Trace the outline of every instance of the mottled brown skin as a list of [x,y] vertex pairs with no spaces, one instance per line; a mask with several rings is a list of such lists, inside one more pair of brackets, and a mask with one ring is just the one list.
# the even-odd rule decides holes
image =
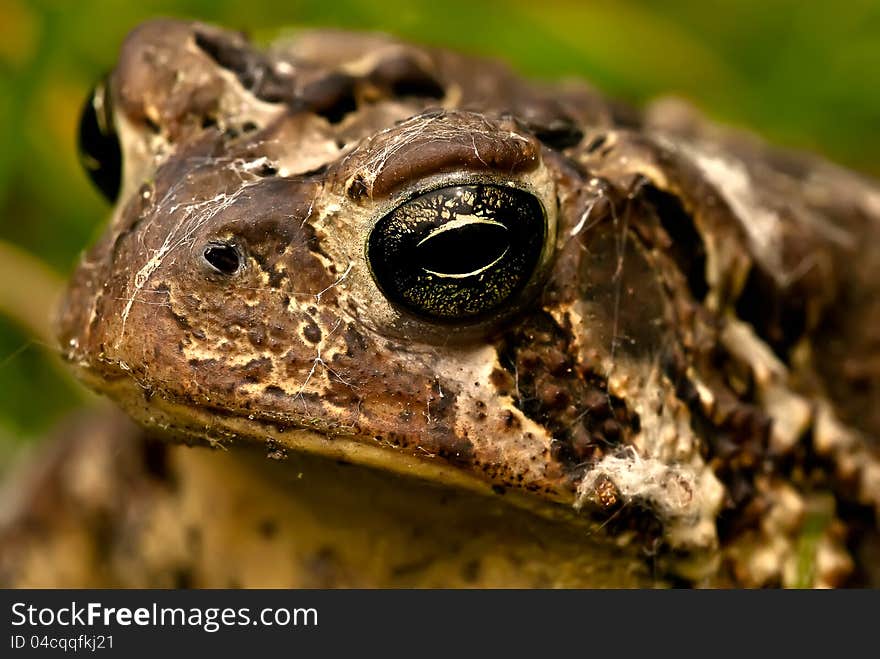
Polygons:
[[[123,189],[108,232],[84,257],[60,313],[59,333],[66,358],[88,384],[109,395],[150,432],[180,440],[230,448],[249,445],[321,455],[465,489],[505,495],[504,502],[596,529],[613,544],[664,558],[665,573],[697,584],[836,585],[867,578],[859,548],[872,535],[880,502],[880,247],[880,193],[874,183],[809,156],[775,150],[748,136],[711,125],[677,102],[658,102],[639,114],[609,101],[581,83],[542,85],[521,80],[500,65],[369,35],[316,32],[259,51],[239,35],[196,23],[157,21],[140,26],[126,41],[110,84],[125,161]],[[410,315],[384,298],[371,277],[363,248],[373,222],[407,199],[430,188],[476,181],[515,186],[533,193],[545,206],[549,237],[532,283],[503,309],[472,323],[435,323]],[[214,273],[201,257],[205,247],[218,239],[235,243],[245,258],[233,275]],[[798,572],[805,541],[816,545],[811,573]],[[824,519],[819,533],[807,537],[808,520]]]
[[504,497],[490,497],[293,451],[283,460],[277,450],[265,451],[210,451],[171,446],[146,435],[117,411],[72,418],[35,471],[15,483],[16,494],[27,502],[16,517],[3,525],[0,579],[3,584],[36,587],[80,586],[109,587],[522,587],[626,587],[666,584],[647,561],[591,534],[584,520],[551,521],[510,506]]

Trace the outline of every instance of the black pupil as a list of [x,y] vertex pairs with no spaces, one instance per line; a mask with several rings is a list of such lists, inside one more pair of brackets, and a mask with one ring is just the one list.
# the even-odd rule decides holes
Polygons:
[[424,270],[447,275],[461,275],[477,272],[494,262],[509,249],[508,231],[504,225],[485,223],[471,223],[460,227],[437,233],[422,241],[417,247],[417,258]]
[[234,246],[226,244],[214,244],[205,248],[204,253],[205,260],[214,268],[221,273],[229,275],[233,274],[238,270],[240,261],[238,251]]

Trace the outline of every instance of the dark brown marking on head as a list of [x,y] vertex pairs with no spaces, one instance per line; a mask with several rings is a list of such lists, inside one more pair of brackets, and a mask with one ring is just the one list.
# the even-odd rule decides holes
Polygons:
[[512,411],[506,410],[502,416],[502,420],[503,424],[506,429],[515,430],[520,429],[522,425],[520,419],[515,416]]
[[437,454],[453,464],[460,465],[467,465],[473,462],[474,455],[473,444],[468,439],[455,436],[454,432],[450,429],[446,427],[437,427],[438,436],[443,438],[438,443],[437,450]]
[[691,293],[696,301],[703,301],[709,289],[706,279],[706,265],[707,253],[702,237],[696,227],[693,219],[685,208],[681,199],[652,185],[642,185],[639,192],[654,209],[670,240],[667,251],[686,278]]
[[276,385],[272,384],[264,387],[263,392],[267,395],[274,397],[287,397],[287,393],[280,387]]
[[596,461],[635,432],[637,414],[629,410],[624,401],[609,393],[604,378],[579,364],[576,351],[571,342],[570,329],[561,327],[547,314],[539,313],[530,316],[502,336],[498,345],[499,361],[517,381],[518,391],[513,403],[527,416],[547,429],[554,439],[551,449],[554,460],[571,470],[578,470],[586,461]]
[[187,333],[191,331],[192,327],[186,317],[183,314],[176,312],[173,308],[168,311],[174,319],[178,326]]
[[195,34],[195,44],[221,67],[235,74],[242,86],[261,100],[270,103],[293,103],[295,99],[294,90],[294,80],[274,66],[261,51],[254,49],[240,33],[216,30],[202,26]]
[[[739,398],[718,379],[713,380],[713,390],[716,398],[711,415],[706,412],[696,387],[687,375],[687,362],[680,348],[668,348],[661,357],[661,365],[667,378],[674,384],[676,396],[688,407],[691,414],[691,427],[700,439],[704,459],[713,466],[714,472],[726,488],[727,529],[741,528],[742,517],[750,508],[761,504],[755,500],[758,490],[754,481],[765,472],[772,457],[769,453],[771,421],[764,411],[755,405]],[[715,358],[720,363],[724,358],[721,348],[717,348]]]
[[251,383],[259,383],[263,381],[272,373],[273,367],[272,361],[268,358],[256,358],[249,361],[248,363],[234,369],[234,373],[238,375],[243,381]]
[[541,121],[537,120],[529,120],[521,121],[525,128],[533,134],[546,146],[553,149],[562,150],[578,145],[584,137],[583,131],[576,121],[570,117],[561,115]]
[[270,518],[261,519],[257,526],[257,530],[260,536],[267,540],[271,540],[276,537],[279,529],[279,525],[277,520]]
[[593,153],[597,151],[603,147],[606,143],[608,138],[606,133],[599,133],[591,138],[589,143],[586,145],[585,150],[588,153]]
[[301,92],[298,98],[298,109],[315,113],[323,117],[332,124],[340,123],[347,115],[357,111],[356,87],[357,79],[350,75],[338,72],[332,72],[306,85]]
[[781,360],[789,364],[789,351],[800,340],[807,328],[807,317],[809,294],[806,290],[799,290],[796,284],[786,290],[779,286],[774,277],[758,264],[753,264],[736,304],[737,315],[751,325],[762,339],[767,342]]
[[461,567],[461,578],[467,583],[475,583],[479,580],[482,566],[480,559],[476,558],[464,563]]
[[348,323],[343,334],[347,346],[346,353],[346,357],[353,358],[363,354],[368,350],[368,343],[363,333],[358,330],[357,326],[353,323]]
[[[310,224],[306,224],[301,227],[302,236],[303,234],[306,246],[309,252],[316,254],[332,261],[331,257],[323,249],[320,236],[314,227]],[[329,266],[334,270],[334,274],[337,274],[335,265]],[[309,313],[314,314],[315,312],[310,310]]]
[[500,395],[510,395],[516,385],[513,377],[509,372],[502,369],[494,368],[490,374],[489,378],[490,382],[495,388]]
[[170,485],[174,483],[175,476],[169,462],[168,449],[168,444],[160,440],[150,439],[146,439],[142,445],[143,463],[147,474],[159,481]]
[[310,342],[316,344],[320,342],[322,337],[322,333],[320,328],[312,317],[308,317],[302,331],[305,338]]
[[261,325],[252,325],[247,331],[247,336],[249,341],[253,347],[260,349],[265,347],[267,335],[265,326]]
[[386,95],[395,98],[408,97],[441,99],[446,95],[443,86],[436,77],[424,69],[421,65],[413,56],[404,53],[381,61],[367,76],[367,81]]
[[487,410],[487,406],[485,402],[481,400],[476,400],[473,405],[473,410],[471,414],[473,419],[477,421],[485,421],[488,417]]
[[367,185],[362,175],[358,174],[350,182],[346,189],[346,195],[353,201],[358,201],[366,197],[369,190]]

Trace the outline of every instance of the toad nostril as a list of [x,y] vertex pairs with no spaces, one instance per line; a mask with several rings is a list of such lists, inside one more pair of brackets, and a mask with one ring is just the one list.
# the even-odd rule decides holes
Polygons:
[[223,243],[215,243],[207,246],[203,252],[203,259],[216,271],[226,275],[231,275],[238,271],[241,259],[238,250],[234,245]]

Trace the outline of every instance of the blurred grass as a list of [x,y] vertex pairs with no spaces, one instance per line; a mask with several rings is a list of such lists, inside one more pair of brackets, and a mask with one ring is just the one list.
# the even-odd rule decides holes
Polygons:
[[[634,0],[514,2],[459,0],[314,1],[146,0],[136,4],[102,0],[0,0],[0,241],[25,250],[62,277],[70,271],[81,249],[96,235],[109,210],[79,171],[75,149],[75,128],[80,105],[93,81],[112,67],[119,44],[128,30],[144,19],[159,15],[194,17],[243,29],[265,39],[283,25],[320,25],[389,31],[412,39],[504,58],[528,75],[551,78],[574,74],[583,76],[607,92],[636,104],[660,93],[676,93],[691,99],[709,114],[725,122],[753,127],[777,142],[820,151],[842,163],[880,175],[880,4],[873,0],[851,0],[846,3],[808,3],[792,0],[669,0],[663,3]],[[61,412],[81,403],[75,386],[59,375],[50,357],[52,348],[34,335],[33,323],[22,322],[37,304],[47,306],[50,295],[38,292],[32,272],[23,266],[16,271],[0,269],[0,286],[22,288],[32,295],[27,309],[0,314],[0,464],[13,447],[41,435]]]

